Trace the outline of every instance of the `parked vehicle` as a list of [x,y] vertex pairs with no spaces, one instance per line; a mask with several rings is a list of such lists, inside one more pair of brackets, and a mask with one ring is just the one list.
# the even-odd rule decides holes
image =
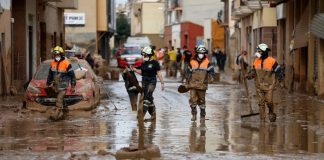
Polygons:
[[[85,60],[79,59],[73,57],[69,59],[76,76],[77,82],[75,88],[75,92],[71,94],[71,86],[67,87],[67,92],[64,101],[65,105],[67,105],[69,110],[89,110],[95,107],[100,101],[100,81],[92,69],[89,65]],[[41,63],[32,79],[29,83],[27,88],[25,92],[25,102],[27,109],[41,111],[46,111],[52,107],[55,107],[56,99],[56,95],[54,91],[50,91],[46,86],[47,78],[49,71],[51,61],[48,60]]]
[[150,40],[147,36],[144,36],[140,37],[128,37],[126,41],[126,44],[138,45],[139,46],[142,48],[144,48],[144,47],[152,45]]
[[123,49],[120,51],[120,55],[118,56],[117,57],[118,67],[123,68],[124,68],[129,65],[133,65],[134,67],[139,68],[141,65],[143,61],[143,59],[141,53],[141,49],[139,45],[125,44]]

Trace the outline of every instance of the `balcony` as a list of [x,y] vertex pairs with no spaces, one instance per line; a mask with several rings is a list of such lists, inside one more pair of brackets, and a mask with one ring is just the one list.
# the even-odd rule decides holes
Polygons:
[[60,2],[56,2],[56,6],[59,8],[66,9],[78,9],[78,0],[61,0]]
[[269,0],[242,0],[245,4],[247,6],[253,11],[256,11],[262,9],[262,7],[270,7],[270,3]]
[[244,17],[252,14],[254,12],[247,6],[241,6],[238,8],[233,10],[232,13],[232,19],[236,19]]

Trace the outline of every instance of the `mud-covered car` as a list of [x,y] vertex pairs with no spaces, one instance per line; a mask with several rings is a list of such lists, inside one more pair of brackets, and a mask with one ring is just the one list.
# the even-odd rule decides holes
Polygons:
[[117,57],[118,67],[123,68],[127,67],[128,65],[132,65],[137,68],[138,68],[142,65],[143,59],[142,55],[141,54],[141,50],[140,46],[136,45],[126,45],[125,43],[125,46],[120,52]]
[[[73,57],[69,59],[71,63],[73,69],[76,76],[77,81],[74,94],[71,91],[71,86],[69,85],[67,89],[66,95],[64,99],[64,103],[68,108],[70,110],[89,110],[95,107],[100,101],[100,79],[96,75],[89,65],[85,60],[74,58]],[[46,84],[51,62],[52,61],[48,60],[41,63],[32,79],[29,83],[25,93],[25,104],[27,109],[41,111],[46,111],[52,107],[55,107],[56,99],[56,95],[54,91],[46,88]]]

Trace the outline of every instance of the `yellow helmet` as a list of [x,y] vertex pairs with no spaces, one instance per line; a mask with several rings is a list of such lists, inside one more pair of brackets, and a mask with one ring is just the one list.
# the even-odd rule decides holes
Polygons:
[[64,54],[64,49],[61,47],[59,46],[57,46],[55,47],[50,51],[54,54]]

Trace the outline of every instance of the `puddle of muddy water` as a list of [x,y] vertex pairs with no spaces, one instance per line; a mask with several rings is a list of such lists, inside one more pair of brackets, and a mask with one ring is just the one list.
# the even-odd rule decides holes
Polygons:
[[[314,153],[324,153],[324,107],[323,103],[306,97],[294,96],[274,96],[277,103],[275,110],[278,116],[277,122],[260,124],[257,117],[250,119],[245,122],[241,122],[240,115],[248,112],[248,107],[244,100],[241,100],[243,92],[233,85],[212,85],[207,92],[207,121],[190,122],[191,116],[188,101],[189,94],[178,94],[175,90],[177,83],[166,84],[166,91],[160,91],[159,84],[154,94],[157,113],[157,121],[144,123],[144,143],[158,145],[161,151],[162,159],[294,159],[320,159],[323,155]],[[121,148],[137,143],[139,136],[136,112],[132,112],[127,94],[123,87],[124,83],[106,82],[111,92],[111,100],[103,100],[94,112],[76,112],[69,115],[65,121],[51,122],[39,114],[35,114],[25,119],[16,119],[12,118],[1,120],[0,131],[0,157],[7,159],[18,159],[24,157],[21,153],[30,159],[63,159],[69,159],[70,153],[87,153],[91,159],[100,159],[104,157],[96,154],[99,150],[103,150],[114,153]],[[254,109],[258,110],[257,103],[254,97]],[[110,103],[119,101],[115,105],[117,109]],[[115,159],[110,154],[107,159]]]

